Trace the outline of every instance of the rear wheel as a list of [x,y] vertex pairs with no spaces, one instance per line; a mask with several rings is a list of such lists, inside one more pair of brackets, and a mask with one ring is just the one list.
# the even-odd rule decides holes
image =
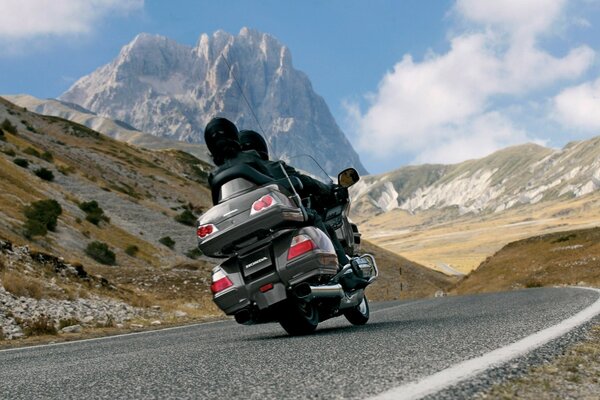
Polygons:
[[369,318],[369,306],[368,301],[366,295],[365,295],[360,303],[356,306],[345,311],[344,310],[344,315],[349,322],[354,325],[365,325]]
[[306,335],[314,332],[319,322],[318,310],[312,303],[298,302],[288,300],[286,305],[282,308],[279,320],[280,325],[285,329],[287,333],[293,336]]

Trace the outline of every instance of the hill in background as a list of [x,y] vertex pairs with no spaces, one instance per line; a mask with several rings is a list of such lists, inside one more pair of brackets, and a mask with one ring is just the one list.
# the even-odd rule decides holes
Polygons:
[[504,291],[532,287],[559,285],[579,285],[600,287],[600,227],[591,229],[577,230],[559,232],[537,236],[510,243],[485,261],[452,289],[452,293],[460,294]]

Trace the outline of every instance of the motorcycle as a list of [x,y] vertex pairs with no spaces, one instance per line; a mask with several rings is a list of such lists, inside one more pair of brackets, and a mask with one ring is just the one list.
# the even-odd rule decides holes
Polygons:
[[369,320],[369,304],[364,292],[366,287],[377,279],[378,271],[374,256],[360,253],[360,234],[356,226],[347,218],[350,202],[347,189],[360,179],[358,172],[351,167],[338,174],[336,203],[328,207],[323,219],[325,224],[333,230],[351,259],[349,264],[340,267],[331,239],[323,231],[309,224],[305,204],[311,199],[300,199],[297,193],[301,186],[299,179],[285,175],[287,179],[273,181],[247,165],[238,165],[215,177],[213,181],[213,196],[217,204],[198,219],[197,232],[199,249],[207,256],[227,259],[213,269],[211,289],[214,301],[225,314],[232,315],[238,323],[246,325],[271,322],[278,322],[291,335],[304,335],[314,332],[319,322],[342,315],[353,325],[363,325]]

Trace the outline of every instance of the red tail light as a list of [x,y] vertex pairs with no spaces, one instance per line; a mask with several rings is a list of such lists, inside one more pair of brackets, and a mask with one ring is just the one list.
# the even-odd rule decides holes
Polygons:
[[259,290],[260,292],[264,293],[272,289],[273,289],[274,286],[273,283],[269,283],[260,287]]
[[233,282],[229,279],[223,270],[219,268],[212,274],[212,279],[211,290],[213,294],[218,293],[228,288],[233,286]]
[[304,254],[317,248],[317,247],[310,237],[306,235],[302,234],[295,236],[292,240],[292,242],[289,250],[287,259],[290,260],[294,258],[298,257]]
[[206,224],[208,225],[203,225],[197,228],[197,235],[200,239],[204,239],[206,237],[219,230],[212,224]]
[[278,203],[278,202],[274,197],[269,194],[263,196],[258,200],[253,203],[252,206],[250,214],[252,215],[259,212],[264,210]]

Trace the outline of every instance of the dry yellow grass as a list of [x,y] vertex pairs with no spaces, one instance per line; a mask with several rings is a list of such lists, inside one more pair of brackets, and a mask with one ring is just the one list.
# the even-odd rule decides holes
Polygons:
[[558,232],[530,238],[511,243],[489,258],[457,285],[453,292],[460,294],[503,291],[528,287],[560,285],[566,284],[571,285],[581,284],[600,287],[600,228]]
[[439,269],[440,264],[447,264],[464,273],[471,271],[487,258],[508,243],[535,235],[571,229],[579,229],[600,226],[600,194],[596,193],[588,196],[559,203],[542,203],[495,214],[457,216],[451,220],[438,221],[440,213],[430,212],[412,215],[398,210],[390,213],[381,215],[360,224],[360,228],[366,238],[378,245],[433,269]]

